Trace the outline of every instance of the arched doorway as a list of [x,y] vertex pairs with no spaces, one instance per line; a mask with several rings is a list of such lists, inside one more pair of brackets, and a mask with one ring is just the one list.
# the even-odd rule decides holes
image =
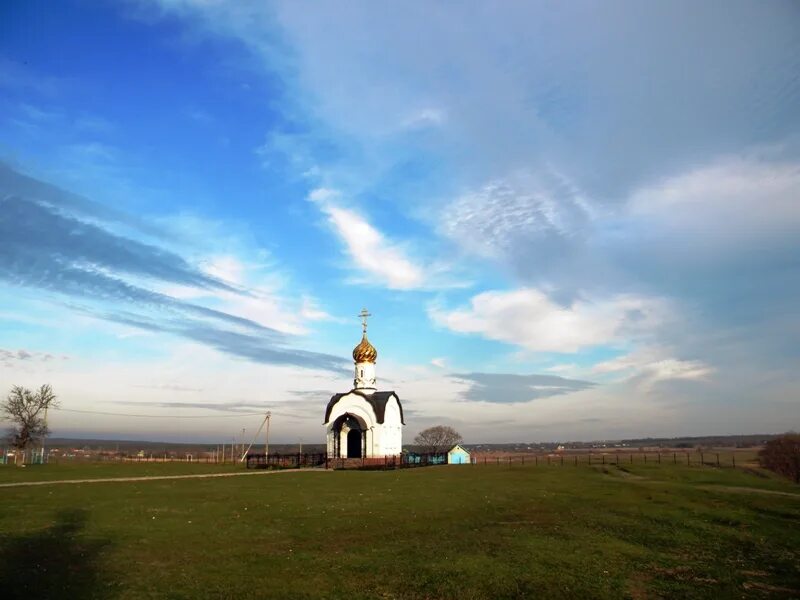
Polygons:
[[362,458],[362,442],[363,432],[359,429],[351,429],[347,434],[347,458]]
[[361,458],[365,456],[366,452],[366,433],[367,429],[366,424],[362,419],[349,413],[346,413],[335,420],[333,424],[334,456],[344,458]]

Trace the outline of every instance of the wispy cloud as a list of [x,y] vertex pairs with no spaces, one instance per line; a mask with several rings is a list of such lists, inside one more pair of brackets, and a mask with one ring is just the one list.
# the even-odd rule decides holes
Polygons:
[[644,347],[631,353],[595,364],[589,371],[597,375],[612,374],[631,382],[642,391],[650,391],[658,382],[674,380],[686,380],[701,381],[708,380],[714,372],[713,367],[699,360],[686,360],[672,357],[667,350],[651,347]]
[[636,190],[628,201],[628,218],[641,228],[647,228],[660,235],[678,236],[707,251],[713,247],[757,244],[767,238],[791,235],[800,228],[800,204],[797,200],[797,193],[800,188],[800,162],[772,161],[752,156],[737,156],[718,159],[710,163],[654,182]]
[[100,222],[105,225],[119,225],[147,235],[162,238],[166,235],[166,231],[154,223],[131,214],[89,199],[80,195],[69,192],[49,183],[21,173],[0,161],[0,198],[8,198],[33,204],[40,205],[39,209],[46,209],[64,216],[92,223]]
[[242,402],[244,401],[223,403],[203,402],[183,402],[161,401],[118,401],[116,404],[135,406],[144,406],[175,409],[189,409],[204,410],[228,413],[242,413],[249,414],[266,410],[263,403]]
[[[6,278],[16,278],[22,283],[38,281],[40,285],[62,285],[69,281],[96,287],[95,292],[102,287],[110,292],[115,286],[118,292],[127,287],[132,294],[134,286],[128,286],[108,273],[142,276],[179,284],[214,289],[234,290],[230,286],[190,266],[183,258],[160,248],[116,235],[98,226],[64,215],[57,210],[46,205],[12,196],[0,200],[3,217],[0,223],[0,234],[5,238],[3,268]],[[45,274],[59,275],[49,281]]]
[[194,393],[203,392],[202,388],[193,387],[174,384],[160,383],[162,384],[152,384],[148,385],[144,384],[138,384],[134,386],[138,388],[174,392],[181,392]]
[[334,316],[319,307],[318,302],[310,296],[304,295],[301,299],[300,315],[305,319],[312,321],[333,321],[343,323],[349,322],[347,320],[340,318]]
[[542,251],[555,252],[566,245],[562,238],[574,239],[584,233],[597,210],[575,184],[553,168],[549,167],[537,173],[523,171],[488,183],[476,190],[465,193],[446,205],[436,215],[437,226],[440,232],[471,252],[491,258],[513,260],[519,257],[520,252],[533,253],[541,260],[546,258]]
[[455,379],[469,382],[470,387],[460,395],[464,400],[497,403],[523,403],[542,398],[567,394],[591,388],[596,384],[591,382],[565,378],[553,375],[523,375],[503,373],[466,373],[449,375]]
[[289,390],[288,393],[293,396],[302,399],[321,403],[330,398],[334,393],[333,391],[324,389],[316,389],[312,390]]
[[284,170],[304,178],[315,177],[318,173],[318,168],[312,150],[314,141],[309,134],[296,132],[290,133],[279,131],[270,131],[264,143],[255,149],[255,153],[260,160],[261,165],[264,169],[281,172],[281,167],[290,167]]
[[50,353],[21,349],[15,350],[0,349],[0,364],[5,364],[7,367],[20,362],[48,362],[58,360],[67,360],[69,357],[62,355],[54,355]]
[[317,188],[310,193],[309,200],[319,207],[326,216],[330,225],[345,247],[347,255],[364,275],[362,283],[375,282],[393,289],[405,290],[422,288],[436,285],[428,271],[418,262],[410,258],[407,248],[389,239],[366,220],[364,216],[353,210],[342,207],[336,203],[340,198],[339,192],[324,188]]
[[661,301],[633,296],[619,296],[589,300],[578,300],[562,307],[540,290],[532,287],[508,291],[487,291],[472,297],[468,306],[450,310],[434,305],[429,308],[429,314],[434,322],[455,332],[476,334],[538,352],[576,352],[585,348],[619,342],[637,332],[645,332],[659,324],[664,311]]
[[[76,215],[92,214],[93,203],[81,201],[68,194],[60,194],[58,189],[19,176],[5,168],[0,199],[0,235],[5,239],[0,251],[0,278],[8,284],[41,289],[58,294],[63,303],[87,314],[148,331],[174,334],[215,348],[222,352],[262,363],[290,364],[339,371],[340,358],[291,348],[285,335],[250,318],[181,299],[153,290],[154,284],[165,284],[237,297],[247,302],[252,294],[247,290],[200,269],[172,251],[117,234],[96,223],[83,220]],[[116,214],[101,210],[97,211],[102,218],[116,218]]]
[[429,127],[435,127],[443,124],[446,120],[446,112],[442,109],[427,107],[414,112],[407,117],[403,124],[404,127],[411,129],[417,129]]

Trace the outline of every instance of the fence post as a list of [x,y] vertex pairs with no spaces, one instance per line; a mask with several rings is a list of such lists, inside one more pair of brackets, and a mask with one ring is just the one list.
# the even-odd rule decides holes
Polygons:
[[735,452],[732,456],[732,465],[734,469],[736,467],[735,458]]
[[574,460],[575,465],[577,468],[578,463],[578,459],[577,455],[575,455]]
[[673,453],[673,463],[676,464],[676,453]]
[[687,459],[687,466],[690,466],[690,455],[687,451],[686,455]]
[[605,454],[603,454],[602,457],[602,464],[605,465]]
[[633,456],[632,454],[628,455],[630,456],[630,464],[633,464]]
[[717,452],[716,457],[716,466],[719,467],[720,465],[719,455]]
[[588,456],[588,464],[591,465],[591,460],[592,456],[591,452]]
[[701,466],[705,465],[704,464],[704,456],[702,452],[700,452],[701,461]]
[[535,466],[538,466],[538,455],[535,455]]
[[488,464],[487,463],[487,458],[488,457],[484,456],[484,465]]
[[619,455],[618,451],[615,455],[615,461],[616,465],[619,465]]
[[658,456],[658,464],[661,464],[661,455],[659,451]]
[[648,454],[644,453],[644,462],[646,465],[647,461],[647,455]]

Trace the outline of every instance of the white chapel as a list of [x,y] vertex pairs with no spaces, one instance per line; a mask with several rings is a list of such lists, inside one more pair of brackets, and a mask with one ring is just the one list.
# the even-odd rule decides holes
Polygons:
[[354,387],[348,392],[333,395],[327,405],[324,423],[327,433],[327,453],[330,458],[367,458],[400,455],[402,448],[402,429],[404,425],[403,412],[399,397],[394,391],[377,391],[375,365],[378,353],[367,337],[367,317],[371,316],[364,308],[359,315],[362,319],[362,339],[352,352],[355,365]]

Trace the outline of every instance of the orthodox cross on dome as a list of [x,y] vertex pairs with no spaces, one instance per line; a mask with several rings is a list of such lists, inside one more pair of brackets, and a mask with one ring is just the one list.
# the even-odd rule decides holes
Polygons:
[[367,318],[373,315],[370,314],[365,307],[361,311],[358,316],[362,319],[362,330],[363,334],[366,334],[367,328]]
[[[365,309],[362,309],[361,313],[358,315],[362,320],[362,338],[359,344],[353,349],[353,358],[356,363],[375,363],[377,356],[377,351],[367,338],[367,318],[372,315]],[[374,374],[370,377],[374,380]]]

